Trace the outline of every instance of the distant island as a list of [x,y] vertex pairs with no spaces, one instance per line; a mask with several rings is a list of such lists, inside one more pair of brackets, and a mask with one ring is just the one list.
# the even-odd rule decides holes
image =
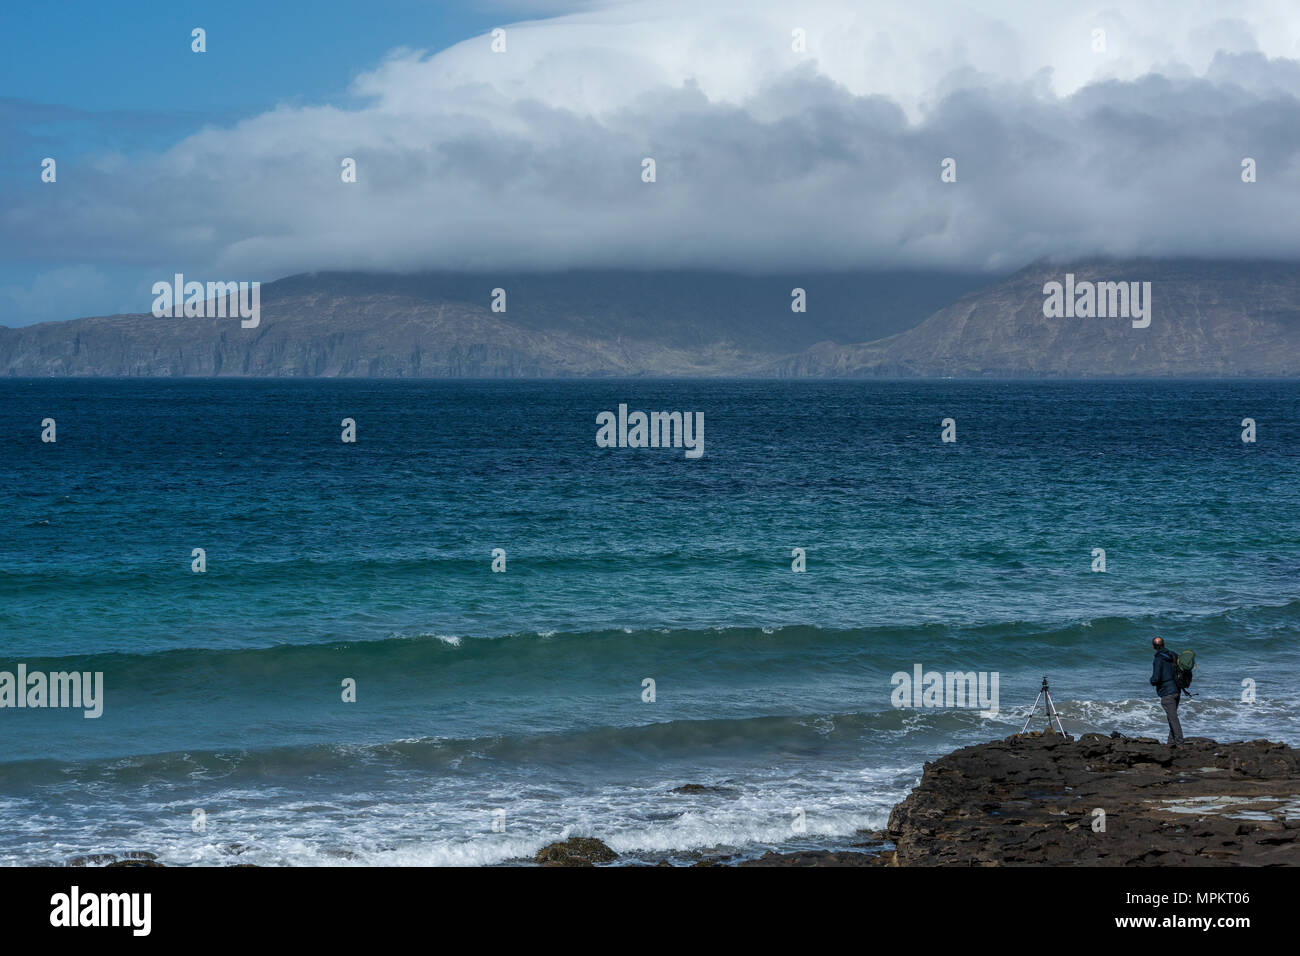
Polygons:
[[[229,318],[157,318],[147,312],[0,328],[0,375],[15,377],[363,377],[416,379],[646,377],[850,378],[1287,378],[1300,374],[1300,264],[1268,261],[1096,260],[1059,264],[1037,263],[1000,280],[938,272],[842,273],[751,277],[728,273],[594,271],[516,275],[321,273],[292,276],[262,286],[261,324],[251,329]],[[1113,309],[1117,287],[1137,283],[1149,290],[1147,326],[1107,312],[1105,291],[1064,317],[1046,315],[1044,288],[1068,277],[1082,285],[1108,287]],[[504,289],[503,310],[493,310],[493,289]],[[791,308],[802,297],[806,312]]]

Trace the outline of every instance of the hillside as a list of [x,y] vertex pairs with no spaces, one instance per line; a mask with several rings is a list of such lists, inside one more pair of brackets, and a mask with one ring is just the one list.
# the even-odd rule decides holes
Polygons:
[[[772,372],[786,377],[825,376],[1054,378],[1127,377],[1285,377],[1300,374],[1300,267],[1294,264],[1175,261],[1091,262],[1062,266],[1034,265],[990,287],[968,294],[909,331],[872,343],[845,346],[825,343],[774,364]],[[1137,328],[1126,318],[1048,318],[1044,316],[1044,283],[1063,280],[1068,271],[1079,281],[1150,281],[1152,306],[1150,327]]]
[[[998,282],[940,273],[879,273],[752,277],[718,273],[577,272],[498,277],[434,274],[403,276],[345,273],[298,275],[263,286],[260,326],[245,330],[233,319],[157,318],[147,314],[88,318],[0,330],[0,376],[487,377],[958,377],[962,378],[1289,377],[1300,373],[1300,266],[1288,262],[1092,261],[1065,265],[1036,264]],[[1126,317],[1046,317],[1044,283],[1064,281],[1067,272],[1077,281],[1150,283],[1150,325],[1139,329]],[[790,311],[790,288],[807,289],[808,312]],[[499,285],[507,290],[507,312],[490,311],[491,290]]]
[[[408,276],[353,273],[304,274],[265,284],[261,290],[261,320],[257,328],[243,329],[237,320],[115,315],[0,330],[0,376],[239,376],[516,377],[753,375],[772,362],[822,341],[849,343],[882,337],[914,326],[933,311],[984,280],[967,276],[923,273],[877,273],[755,277],[709,272],[571,272],[496,276],[435,273]],[[808,312],[791,312],[791,288],[807,289]],[[506,289],[507,312],[490,311],[493,288]]]

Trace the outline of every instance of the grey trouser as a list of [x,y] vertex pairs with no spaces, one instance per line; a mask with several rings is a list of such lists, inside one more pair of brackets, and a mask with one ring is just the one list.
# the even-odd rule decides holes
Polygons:
[[1184,740],[1182,729],[1177,714],[1177,710],[1180,699],[1180,694],[1176,693],[1172,695],[1160,697],[1160,701],[1168,719],[1169,731],[1168,744],[1182,744]]

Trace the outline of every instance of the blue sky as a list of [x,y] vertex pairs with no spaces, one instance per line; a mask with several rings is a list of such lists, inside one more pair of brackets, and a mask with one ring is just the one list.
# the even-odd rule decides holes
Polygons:
[[[518,17],[507,7],[428,0],[315,0],[292,3],[269,0],[216,0],[212,2],[142,0],[114,3],[103,0],[61,0],[49,3],[4,3],[2,15],[4,56],[0,60],[0,91],[8,98],[94,111],[135,111],[200,118],[205,114],[230,115],[264,111],[283,101],[297,103],[341,100],[353,75],[378,61],[389,50],[403,46],[436,51]],[[190,51],[190,31],[197,26],[208,30],[208,50],[202,57]]]
[[[0,6],[0,198],[38,190],[40,160],[55,156],[65,177],[72,174],[79,157],[159,151],[210,124],[228,125],[283,105],[350,104],[349,86],[354,77],[400,46],[433,53],[523,16],[546,16],[548,6],[437,0],[315,0],[292,3],[279,0],[133,0],[117,3],[100,0],[56,0],[48,3],[12,1]],[[0,324],[25,324],[33,320],[138,308],[139,266],[111,262],[111,257],[91,265],[24,258],[20,243],[7,245],[0,261],[0,290],[19,291],[28,310],[21,314],[4,313],[0,291]],[[36,280],[44,272],[49,290],[63,288],[69,298],[40,308],[34,300],[43,297]],[[191,51],[191,32],[196,26],[207,30],[207,52],[200,56]]]

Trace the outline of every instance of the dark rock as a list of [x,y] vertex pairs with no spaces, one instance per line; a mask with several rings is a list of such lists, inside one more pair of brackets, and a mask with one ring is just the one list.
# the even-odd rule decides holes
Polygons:
[[107,868],[120,867],[164,867],[164,865],[154,860],[138,859],[133,858],[115,861],[107,864]]
[[870,841],[881,843],[888,842],[888,836],[884,830],[875,830],[859,829],[854,835]]
[[674,788],[668,792],[687,794],[703,793],[722,794],[726,795],[733,794],[737,792],[735,788],[722,786],[694,784],[687,784]]
[[742,867],[841,867],[874,866],[882,864],[881,854],[841,851],[797,851],[788,853],[768,852],[758,859],[743,861],[735,865]]
[[[896,843],[898,865],[1237,865],[1300,864],[1300,826],[1284,818],[1300,791],[1300,753],[1285,745],[1266,741],[1220,744],[1206,738],[1191,738],[1175,749],[1152,739],[1090,734],[1073,743],[1056,736],[1024,735],[961,749],[926,765],[921,782],[891,813],[887,834]],[[1096,809],[1104,811],[1105,830],[1093,829]]]
[[617,854],[601,841],[594,838],[577,837],[549,845],[538,852],[534,858],[535,863],[547,866],[591,866],[598,863],[606,863],[617,859]]
[[121,853],[112,853],[90,854],[69,858],[66,862],[66,866],[95,866],[148,865],[157,859],[157,855],[147,851],[128,851]]

